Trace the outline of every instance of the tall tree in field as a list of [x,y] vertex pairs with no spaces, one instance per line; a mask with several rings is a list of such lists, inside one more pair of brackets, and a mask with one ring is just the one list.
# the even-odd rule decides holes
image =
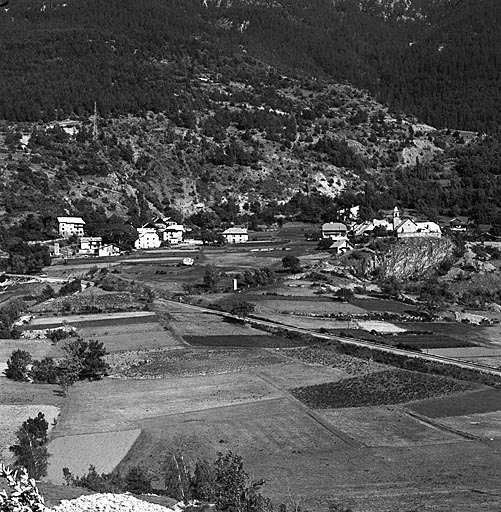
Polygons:
[[26,351],[19,349],[12,352],[11,357],[7,362],[7,367],[4,371],[5,376],[10,379],[18,381],[28,381],[28,366],[32,363],[32,358],[30,354]]
[[16,459],[15,466],[20,467],[25,467],[30,477],[35,479],[39,479],[47,474],[48,452],[46,446],[48,439],[47,435],[48,425],[43,413],[39,412],[35,418],[28,418],[22,425],[16,434],[18,443],[9,448],[14,454]]
[[220,279],[220,274],[215,265],[209,264],[205,268],[205,272],[203,280],[209,292],[213,292],[216,286]]

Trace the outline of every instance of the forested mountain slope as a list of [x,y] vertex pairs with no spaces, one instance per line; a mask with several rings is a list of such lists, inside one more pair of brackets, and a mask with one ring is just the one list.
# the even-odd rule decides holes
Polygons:
[[296,72],[351,82],[355,86],[367,88],[381,100],[438,127],[496,132],[501,122],[500,103],[501,5],[497,0],[250,0],[243,1],[181,0],[91,0],[84,2],[77,0],[14,0],[0,13],[1,69],[0,116],[12,120],[50,119],[71,114],[90,113],[96,100],[102,114],[135,113],[146,110],[163,111],[175,116],[179,109],[189,110],[197,100],[186,89],[190,79],[204,69],[220,73],[226,80],[246,78],[242,58],[248,55],[271,64],[285,73]]
[[[271,1],[133,0],[13,0],[0,13],[0,117],[5,119],[0,128],[0,206],[2,247],[17,238],[34,239],[54,234],[54,217],[62,213],[84,215],[90,235],[118,231],[126,218],[136,226],[159,212],[210,227],[237,222],[272,222],[279,213],[317,222],[337,218],[342,209],[359,203],[363,216],[373,216],[377,210],[400,204],[434,218],[440,213],[469,215],[478,222],[501,223],[500,145],[495,137],[475,134],[476,130],[497,132],[499,121],[499,30],[494,30],[500,7],[492,0],[399,0],[275,0]],[[429,119],[444,130],[437,130],[421,122]],[[456,131],[456,127],[469,127],[475,131]],[[69,117],[70,125],[58,124]]]

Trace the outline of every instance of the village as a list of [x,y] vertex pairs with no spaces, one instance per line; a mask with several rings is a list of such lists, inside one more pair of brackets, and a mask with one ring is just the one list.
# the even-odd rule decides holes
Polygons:
[[[479,241],[495,242],[498,238],[489,233],[489,226],[483,226],[475,230],[466,217],[446,219],[439,223],[401,214],[402,210],[397,207],[381,218],[358,222],[356,218],[348,222],[329,222],[322,224],[314,240],[326,240],[333,243],[323,243],[321,248],[336,254],[342,254],[361,245],[370,238],[393,237],[400,240],[415,238],[441,238],[444,233],[461,233],[466,234],[467,230],[473,232]],[[82,217],[60,216],[57,220],[60,239],[48,243],[51,256],[55,258],[96,257],[110,257],[119,255],[124,252],[123,247],[110,243],[103,243],[103,236],[88,236],[85,231],[85,222]],[[158,216],[136,229],[137,237],[133,244],[135,250],[144,250],[173,247],[194,246],[208,244],[208,240],[192,237],[193,228],[178,223],[170,217],[165,218]],[[251,232],[246,226],[231,226],[224,230],[213,233],[212,244],[223,245],[243,244],[250,241],[268,240],[270,237],[259,237],[263,231],[272,231],[273,227],[259,231]]]

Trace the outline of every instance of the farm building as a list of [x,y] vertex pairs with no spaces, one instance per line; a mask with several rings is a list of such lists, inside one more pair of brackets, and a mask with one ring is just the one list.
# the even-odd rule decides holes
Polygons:
[[225,230],[222,234],[228,244],[243,243],[248,241],[248,232],[246,228],[233,227]]
[[334,222],[332,223],[326,223],[322,225],[322,238],[326,238],[337,239],[340,237],[346,237],[347,233],[347,227],[344,223]]
[[68,238],[73,235],[80,236],[84,236],[84,228],[85,222],[82,218],[78,217],[57,217],[58,224],[59,228],[59,234],[64,237]]
[[81,254],[93,255],[97,254],[102,245],[102,237],[80,237],[79,242],[78,253]]
[[330,247],[329,246],[329,250],[336,254],[342,254],[350,250],[354,249],[353,245],[345,238],[340,238],[335,240],[334,240]]
[[103,257],[108,257],[117,255],[121,252],[120,248],[113,244],[107,244],[99,248],[97,255]]
[[173,224],[165,228],[162,232],[162,236],[163,240],[171,244],[177,244],[183,241],[184,234],[185,230],[183,225]]

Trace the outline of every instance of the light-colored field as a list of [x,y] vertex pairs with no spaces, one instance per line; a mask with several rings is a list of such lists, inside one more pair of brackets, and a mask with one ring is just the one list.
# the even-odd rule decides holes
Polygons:
[[461,437],[430,425],[410,416],[401,409],[390,406],[382,406],[378,407],[367,407],[316,411],[323,417],[342,431],[349,433],[364,444],[371,447],[386,446],[396,446],[423,445],[449,443],[460,441]]
[[345,303],[334,301],[330,302],[320,301],[299,301],[267,298],[256,303],[256,313],[264,313],[262,314],[289,312],[307,314],[325,315],[342,313],[361,314],[367,311],[349,303]]
[[155,312],[145,311],[136,311],[132,312],[104,313],[95,314],[75,315],[60,316],[44,317],[34,318],[29,325],[44,327],[42,326],[58,323],[79,323],[97,321],[110,321],[111,324],[118,322],[122,319],[124,319],[151,317],[155,316]]
[[171,327],[178,333],[183,336],[188,335],[208,336],[213,335],[267,335],[268,333],[253,328],[247,324],[243,325],[232,323],[224,322],[220,316],[207,313],[192,312],[185,309],[178,311],[168,313],[174,318],[170,322]]
[[0,460],[6,461],[10,461],[12,454],[9,450],[9,446],[16,443],[16,433],[26,419],[36,417],[41,411],[49,425],[49,433],[52,428],[54,419],[58,417],[60,408],[50,405],[0,405]]
[[456,429],[488,440],[501,439],[501,411],[494,412],[491,412],[452,417],[440,418],[439,421],[443,424]]
[[78,332],[85,339],[96,339],[102,342],[109,353],[113,352],[122,351],[148,349],[171,348],[180,346],[180,342],[174,338],[172,334],[164,329],[159,323],[140,323],[134,324],[102,326],[88,327],[80,328]]
[[247,373],[229,373],[220,375],[210,375],[198,377],[144,380],[129,380],[107,379],[97,382],[79,382],[71,388],[69,402],[55,431],[55,435],[71,435],[85,433],[105,432],[138,428],[146,418],[212,408],[275,398],[279,396],[279,392],[257,377]]
[[406,330],[391,323],[382,321],[356,321],[356,324],[362,329],[370,332],[375,331],[379,333],[399,333],[406,332]]
[[75,477],[88,473],[89,465],[94,465],[98,473],[109,473],[115,468],[127,453],[140,434],[140,428],[135,430],[121,431],[72,436],[57,437],[49,443],[48,450],[50,455],[47,479],[52,482],[62,484],[64,481],[62,469],[67,467]]
[[250,249],[240,252],[229,252],[225,253],[221,252],[204,251],[205,260],[204,264],[213,264],[219,267],[239,267],[239,269],[246,268],[269,267],[280,262],[283,256],[281,253],[279,258],[266,255],[251,252]]

